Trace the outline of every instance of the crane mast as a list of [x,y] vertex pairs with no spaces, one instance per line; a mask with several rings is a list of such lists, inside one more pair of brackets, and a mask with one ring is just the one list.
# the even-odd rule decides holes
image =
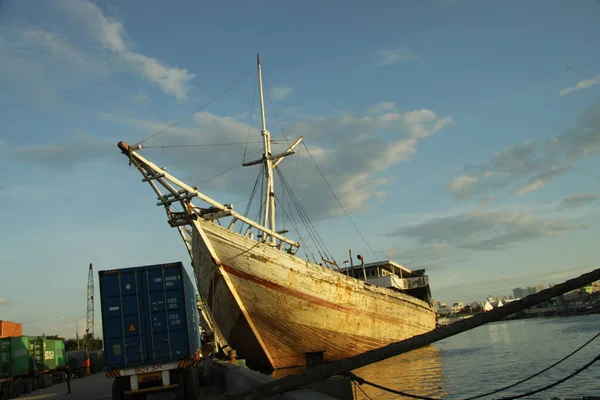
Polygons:
[[89,265],[88,277],[87,290],[87,316],[86,333],[86,337],[85,341],[87,350],[90,350],[90,342],[94,337],[94,285],[93,266],[91,262]]

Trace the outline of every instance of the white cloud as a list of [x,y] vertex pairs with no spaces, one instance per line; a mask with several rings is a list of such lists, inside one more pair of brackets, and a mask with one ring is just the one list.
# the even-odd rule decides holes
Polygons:
[[276,86],[272,88],[270,92],[271,96],[274,101],[282,101],[286,99],[291,95],[292,91],[293,91],[291,87],[283,86]]
[[472,196],[473,188],[476,184],[478,180],[477,176],[473,176],[468,174],[464,174],[454,178],[449,182],[448,186],[450,190],[456,198],[461,199],[468,198]]
[[419,244],[428,246],[443,244],[448,244],[456,248],[477,251],[503,250],[524,241],[545,237],[553,237],[560,236],[571,230],[585,228],[585,225],[572,223],[566,220],[546,217],[540,217],[528,212],[502,209],[500,210],[476,210],[428,220],[418,224],[405,226],[398,229],[391,233],[392,236],[401,236],[416,239]]
[[[384,202],[389,181],[385,174],[390,167],[414,157],[421,141],[437,133],[454,122],[450,117],[442,117],[429,110],[419,110],[404,112],[387,107],[385,112],[374,114],[372,108],[369,112],[316,117],[286,126],[286,135],[289,139],[304,136],[310,152],[348,212],[367,209],[371,202]],[[173,127],[147,144],[183,145],[205,143],[245,143],[248,136],[248,128],[246,120],[204,112],[194,115],[193,125]],[[244,151],[244,145],[204,149],[197,147],[149,153],[149,157],[157,156],[159,164],[182,172],[194,183],[203,181],[241,162]],[[298,164],[293,160],[282,163],[280,167],[289,180],[294,180],[294,190],[307,212],[317,218],[339,215],[343,212],[323,181],[302,144],[297,150]],[[254,168],[240,168],[231,173],[225,174],[200,185],[207,194],[214,190],[229,191],[243,196],[251,191],[258,170]],[[145,137],[149,131],[157,131],[166,126],[168,122],[128,118],[107,114],[103,115],[115,121],[143,128]],[[250,143],[245,153],[247,158],[261,149],[259,128],[251,130]],[[277,183],[277,195],[283,195],[282,183]],[[283,151],[286,143],[276,145],[275,151]]]
[[392,259],[397,259],[403,265],[411,269],[419,269],[424,268],[429,270],[444,267],[450,264],[458,263],[467,261],[469,258],[469,254],[462,249],[458,249],[445,242],[440,242],[429,245],[411,248],[406,250],[388,249],[386,254],[395,255]]
[[563,167],[553,167],[539,173],[532,177],[525,183],[515,188],[512,193],[513,195],[518,196],[531,192],[538,190],[545,186],[551,181],[560,176],[570,172],[573,168]]
[[86,0],[69,0],[58,3],[68,14],[84,23],[93,36],[109,50],[120,60],[126,63],[145,79],[161,88],[164,93],[175,96],[179,100],[185,99],[190,88],[190,82],[196,75],[183,68],[171,67],[156,58],[148,56],[132,50],[133,44],[129,41],[124,27],[121,22],[116,19],[107,18],[96,4]]
[[574,92],[586,89],[596,85],[600,83],[600,74],[591,79],[586,79],[579,81],[576,85],[561,89],[560,92],[560,96],[566,96]]
[[547,186],[549,182],[576,169],[571,165],[581,159],[600,154],[600,102],[584,110],[577,125],[546,141],[538,142],[529,140],[495,153],[489,162],[481,164],[466,164],[458,175],[448,182],[447,187],[455,198],[461,200],[468,199],[475,195],[486,193],[491,190],[503,188],[523,179],[528,179],[525,183],[520,184],[512,190],[512,195],[521,195],[535,191]]
[[559,205],[558,209],[573,208],[578,208],[583,206],[586,204],[600,200],[600,194],[579,194],[577,195],[573,195],[568,197]]
[[388,101],[384,101],[377,104],[371,107],[367,110],[367,114],[371,115],[374,114],[379,114],[384,113],[389,111],[393,111],[397,109],[397,106],[395,102]]
[[15,97],[26,95],[29,102],[32,98],[37,104],[44,106],[55,106],[59,101],[61,91],[76,89],[83,87],[98,80],[108,77],[110,71],[105,62],[102,52],[96,52],[92,45],[90,52],[85,52],[55,33],[38,28],[33,29],[27,26],[12,25],[0,34],[0,52],[2,59],[0,66],[0,82],[8,86]]
[[196,75],[183,68],[173,67],[158,59],[141,53],[135,49],[135,44],[128,38],[123,24],[116,19],[106,17],[97,5],[87,0],[65,0],[45,3],[63,12],[70,18],[63,19],[59,25],[41,25],[33,28],[25,23],[12,21],[0,34],[0,52],[2,59],[0,66],[0,79],[18,88],[17,95],[24,91],[37,102],[45,106],[55,105],[60,98],[60,91],[82,88],[91,81],[109,78],[111,73],[118,71],[126,71],[135,73],[151,84],[160,88],[163,92],[180,100],[185,99],[191,87],[190,82]]
[[141,92],[138,92],[133,96],[132,101],[133,102],[137,104],[147,104],[150,102],[150,98],[148,94],[140,91]]
[[381,49],[376,52],[377,60],[376,65],[383,66],[387,66],[410,60],[419,58],[419,56],[414,54],[407,48],[400,49]]
[[76,164],[92,160],[101,157],[111,157],[116,158],[116,154],[112,150],[115,146],[117,140],[98,140],[85,137],[71,139],[71,143],[58,145],[52,144],[44,144],[28,146],[13,146],[7,145],[8,149],[8,156],[13,159],[15,163],[24,162],[58,170],[68,171],[73,169]]
[[0,297],[0,305],[5,304],[9,303],[8,302],[5,298]]

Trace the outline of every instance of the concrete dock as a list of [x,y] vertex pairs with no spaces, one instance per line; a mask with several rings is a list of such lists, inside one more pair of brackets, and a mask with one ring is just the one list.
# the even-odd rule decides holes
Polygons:
[[71,383],[72,393],[67,396],[67,383],[62,383],[56,384],[49,388],[41,389],[35,391],[29,394],[19,396],[17,399],[22,400],[31,400],[44,399],[61,400],[65,399],[74,400],[110,400],[112,396],[112,379],[108,379],[104,373],[98,373],[83,378],[73,379]]
[[[274,380],[274,378],[246,368],[236,366],[225,362],[205,359],[203,367],[204,385],[200,388],[200,398],[208,400],[217,398],[226,393],[230,394],[249,389]],[[61,400],[112,400],[112,379],[107,378],[104,373],[99,373],[82,378],[73,379],[71,383],[72,390],[70,395],[67,394],[67,383],[56,384],[49,388],[41,389],[31,393],[19,396],[17,400],[36,400],[40,399]],[[349,379],[338,377],[314,384],[272,397],[273,399],[290,400],[352,400],[352,389]],[[153,393],[146,396],[147,400],[175,400],[175,391]]]

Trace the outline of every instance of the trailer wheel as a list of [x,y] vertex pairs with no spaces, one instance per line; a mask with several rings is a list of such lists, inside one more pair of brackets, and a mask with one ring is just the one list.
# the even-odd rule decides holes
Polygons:
[[33,383],[32,379],[25,379],[23,387],[23,392],[24,394],[28,394],[32,392],[33,390]]
[[12,381],[8,381],[5,386],[4,388],[4,392],[3,399],[7,399],[6,400],[13,398],[11,397],[12,385]]
[[185,400],[196,400],[199,396],[200,387],[199,371],[197,367],[193,366],[184,369],[182,375],[182,381],[184,389],[184,396]]
[[20,395],[26,394],[26,379],[21,379],[19,382],[18,388],[19,394]]
[[8,398],[10,399],[14,398],[19,397],[20,393],[20,380],[15,380],[17,381],[13,381],[9,382],[8,387]]
[[124,392],[129,389],[129,382],[128,377],[122,378],[124,377],[118,377],[120,378],[115,378],[112,385],[112,400],[124,400],[125,398],[125,394]]

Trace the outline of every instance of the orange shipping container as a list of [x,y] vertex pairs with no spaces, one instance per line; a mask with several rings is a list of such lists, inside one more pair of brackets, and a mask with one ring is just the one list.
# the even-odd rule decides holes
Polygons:
[[5,321],[0,320],[0,338],[7,337],[15,337],[22,336],[22,324],[17,322]]

